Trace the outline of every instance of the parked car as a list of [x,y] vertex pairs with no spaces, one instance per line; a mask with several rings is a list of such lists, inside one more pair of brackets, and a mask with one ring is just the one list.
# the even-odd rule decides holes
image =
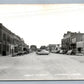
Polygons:
[[63,54],[63,50],[60,50],[59,53],[62,54]]
[[27,52],[23,51],[20,51],[13,56],[20,56],[25,54]]
[[12,56],[13,57],[17,56],[17,53],[13,53]]
[[37,52],[40,52],[41,50],[42,49],[37,49],[36,53]]
[[56,50],[51,50],[51,53],[56,53],[58,51]]
[[28,51],[23,51],[22,53],[23,55],[28,53],[26,52]]
[[60,51],[61,50],[57,50],[56,53],[59,53]]
[[23,55],[24,52],[23,51],[19,51],[17,54],[17,57],[19,55]]
[[63,50],[63,54],[66,54],[67,52],[67,50]]
[[59,53],[61,51],[59,50],[51,50],[51,53]]
[[44,50],[38,51],[36,51],[36,54],[41,55],[48,55],[49,53],[49,51],[42,49]]
[[70,50],[65,54],[70,55],[75,55],[75,52],[72,50]]

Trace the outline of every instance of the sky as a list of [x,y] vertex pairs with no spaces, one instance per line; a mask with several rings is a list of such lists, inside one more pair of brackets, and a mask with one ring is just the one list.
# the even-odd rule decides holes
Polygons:
[[63,38],[63,34],[67,32],[67,31],[78,32],[84,33],[84,4],[9,4],[0,4],[0,23],[1,23],[7,28],[17,35],[24,39],[25,43],[27,43],[29,45],[37,45],[37,47],[40,47],[41,45],[56,44],[61,44],[61,39]]

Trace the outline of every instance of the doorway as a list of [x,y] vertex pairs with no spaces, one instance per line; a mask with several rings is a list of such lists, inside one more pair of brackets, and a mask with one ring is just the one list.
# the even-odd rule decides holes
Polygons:
[[82,48],[80,46],[78,49],[78,53],[81,53]]
[[3,49],[2,54],[4,56],[6,56],[6,45],[3,45]]

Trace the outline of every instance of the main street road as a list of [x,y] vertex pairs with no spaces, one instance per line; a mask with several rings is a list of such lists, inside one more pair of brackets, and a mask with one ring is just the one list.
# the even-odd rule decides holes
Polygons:
[[0,56],[0,80],[74,80],[78,79],[79,80],[84,79],[84,56],[75,56],[69,55],[55,54],[51,53],[48,55],[36,55],[36,53],[32,53],[22,56],[10,57],[12,56]]

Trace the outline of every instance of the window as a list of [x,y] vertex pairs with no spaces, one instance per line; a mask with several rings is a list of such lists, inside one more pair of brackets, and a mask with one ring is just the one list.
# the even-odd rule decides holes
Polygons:
[[3,45],[3,51],[6,51],[6,45]]
[[0,28],[0,40],[1,42],[2,33]]
[[13,44],[13,39],[11,37],[11,44]]
[[11,43],[10,42],[10,36],[8,34],[7,38],[7,42]]
[[18,51],[18,47],[15,47],[14,52],[17,53]]
[[7,34],[3,33],[3,40],[6,41],[6,35]]
[[7,50],[9,53],[9,45],[7,45]]
[[14,39],[12,39],[13,43],[14,45]]
[[1,55],[1,51],[2,47],[1,49],[1,43],[0,46],[0,53]]

